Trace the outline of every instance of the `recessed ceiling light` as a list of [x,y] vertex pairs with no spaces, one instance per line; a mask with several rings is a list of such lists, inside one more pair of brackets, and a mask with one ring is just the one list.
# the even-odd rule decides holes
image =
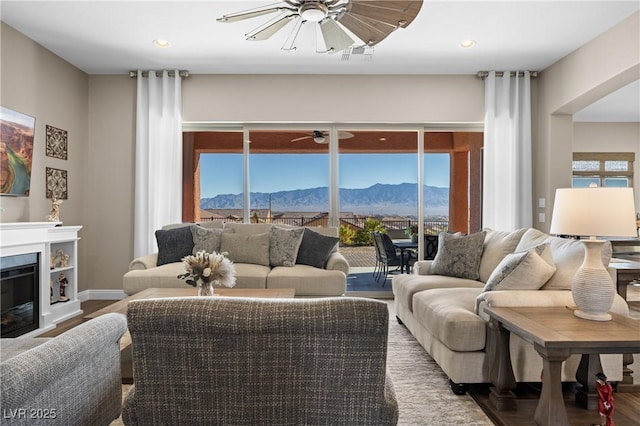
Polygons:
[[471,39],[469,39],[461,42],[460,45],[461,48],[470,48],[476,45],[476,41]]
[[154,39],[153,42],[154,46],[161,48],[166,48],[170,47],[170,43],[168,40],[160,39]]

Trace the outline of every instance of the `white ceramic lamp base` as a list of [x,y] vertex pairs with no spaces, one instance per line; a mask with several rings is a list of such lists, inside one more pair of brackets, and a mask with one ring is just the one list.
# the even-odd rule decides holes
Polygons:
[[574,277],[572,284],[572,295],[578,309],[573,313],[578,317],[591,320],[600,321],[607,321],[611,320],[611,316],[608,312],[612,306],[616,291],[609,273],[602,262],[602,248],[605,241],[599,240],[583,240],[585,251],[585,258],[581,266]]

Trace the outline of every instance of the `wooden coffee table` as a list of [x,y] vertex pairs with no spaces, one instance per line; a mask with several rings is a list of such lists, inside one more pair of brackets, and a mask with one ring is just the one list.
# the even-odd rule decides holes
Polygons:
[[[127,311],[127,306],[130,301],[136,300],[156,298],[184,297],[197,296],[197,290],[194,286],[184,288],[151,288],[141,291],[92,313],[84,316],[85,321],[109,313],[120,313],[126,315]],[[214,292],[214,296],[258,298],[293,298],[295,295],[295,289],[289,288],[275,289],[215,288]]]
[[509,347],[510,332],[519,336],[532,345],[542,358],[544,370],[541,395],[535,413],[534,421],[540,425],[568,425],[569,421],[563,399],[561,376],[562,362],[572,354],[584,354],[576,376],[586,394],[594,391],[591,381],[595,382],[595,377],[590,377],[590,373],[601,371],[599,354],[619,354],[640,352],[640,321],[612,313],[613,320],[603,322],[586,320],[574,316],[571,307],[532,307],[520,308],[493,307],[485,309],[491,320],[491,327],[497,334],[492,379],[493,385],[491,398],[499,409],[515,409],[515,400],[512,391],[516,384],[511,363]]
[[[128,303],[134,300],[161,298],[184,297],[197,296],[197,289],[192,287],[187,287],[183,288],[152,288],[146,289],[85,316],[82,318],[86,321],[108,313],[118,313],[126,315]],[[290,288],[272,289],[257,289],[215,288],[213,297],[233,297],[256,298],[293,298],[295,295],[295,289]],[[133,377],[131,365],[131,337],[127,330],[120,341],[121,359],[122,383],[129,384],[133,382]]]

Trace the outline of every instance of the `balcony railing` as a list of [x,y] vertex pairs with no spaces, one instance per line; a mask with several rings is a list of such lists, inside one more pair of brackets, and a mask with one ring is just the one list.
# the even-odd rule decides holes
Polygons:
[[[292,226],[328,226],[328,217],[325,215],[318,216],[305,216],[297,217],[275,218],[271,219],[264,217],[252,217],[251,222],[267,223],[282,224]],[[397,220],[380,220],[381,225],[387,230],[401,231],[410,227],[419,225],[416,220],[406,219],[399,219]],[[432,234],[436,235],[440,232],[447,232],[449,223],[447,220],[425,220],[423,224],[425,234]],[[340,220],[341,225],[349,226],[355,229],[363,229],[367,218],[363,217],[341,217]],[[202,218],[201,222],[213,221],[231,222],[229,221],[243,222],[242,218],[233,219],[227,218]]]

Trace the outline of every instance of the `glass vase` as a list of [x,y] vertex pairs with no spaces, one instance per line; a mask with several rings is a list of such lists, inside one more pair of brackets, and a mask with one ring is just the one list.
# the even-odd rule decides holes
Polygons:
[[210,283],[199,283],[198,288],[198,296],[214,296],[214,289],[213,282],[208,282]]

